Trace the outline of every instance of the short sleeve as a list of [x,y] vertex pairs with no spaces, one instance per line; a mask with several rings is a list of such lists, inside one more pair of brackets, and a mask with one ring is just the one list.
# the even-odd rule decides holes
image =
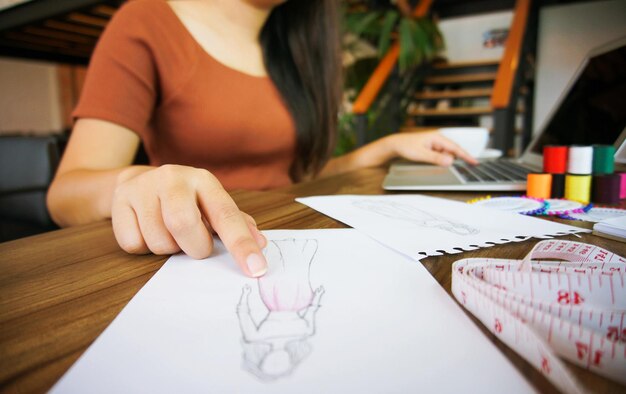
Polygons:
[[129,2],[122,6],[116,13],[106,27],[93,53],[79,102],[72,115],[74,119],[81,118],[94,118],[109,121],[128,128],[143,137],[156,105],[157,89],[156,66],[150,42],[150,29],[145,23],[151,17],[146,6],[150,2]]

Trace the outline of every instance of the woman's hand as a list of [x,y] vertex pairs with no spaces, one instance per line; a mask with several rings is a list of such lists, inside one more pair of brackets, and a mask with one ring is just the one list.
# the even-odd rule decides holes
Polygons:
[[381,142],[386,143],[395,156],[413,161],[429,163],[444,166],[448,166],[452,164],[455,158],[459,158],[471,164],[477,164],[477,160],[471,156],[462,148],[456,143],[440,134],[438,131],[431,132],[403,132],[390,135],[382,139]]
[[346,155],[330,160],[318,176],[328,176],[367,167],[374,167],[383,165],[396,158],[404,158],[412,161],[430,163],[445,166],[451,165],[455,158],[459,158],[471,164],[477,164],[477,160],[469,155],[466,151],[454,142],[448,139],[436,131],[430,132],[402,132],[389,135],[366,145]]
[[267,242],[264,236],[259,232],[253,219],[239,209],[215,177],[207,171],[183,166],[167,165],[156,168],[148,166],[132,166],[133,160],[140,141],[138,135],[124,126],[97,119],[84,118],[77,121],[54,180],[48,192],[47,201],[50,213],[56,222],[63,226],[77,225],[112,218],[114,232],[118,243],[126,252],[137,253],[173,254],[182,250],[193,258],[204,258],[211,254],[213,247],[212,232],[217,233],[244,273],[255,277],[263,275],[268,267],[261,250]]
[[130,168],[119,175],[118,184],[114,192],[111,211],[113,228],[117,241],[124,250],[130,253],[146,253],[150,251],[156,254],[172,254],[181,251],[194,258],[199,259],[207,257],[211,254],[213,247],[212,232],[217,233],[243,272],[252,277],[262,276],[266,272],[267,262],[260,250],[268,243],[256,226],[254,219],[245,213],[241,212],[217,179],[208,171],[185,166],[166,165],[156,168]]

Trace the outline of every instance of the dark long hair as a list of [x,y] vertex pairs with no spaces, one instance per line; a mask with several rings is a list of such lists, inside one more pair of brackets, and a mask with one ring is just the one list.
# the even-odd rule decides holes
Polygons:
[[264,54],[264,60],[270,77],[280,92],[295,121],[297,134],[297,144],[294,161],[291,167],[290,176],[296,181],[307,175],[317,173],[327,161],[334,147],[341,87],[341,64],[339,46],[339,30],[337,17],[339,5],[338,0],[288,0],[273,10],[261,32],[261,42]]

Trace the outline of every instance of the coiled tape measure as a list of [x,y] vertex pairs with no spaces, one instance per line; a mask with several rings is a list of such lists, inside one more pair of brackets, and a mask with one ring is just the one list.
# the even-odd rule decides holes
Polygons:
[[[452,291],[457,300],[483,323],[496,336],[540,371],[561,391],[569,393],[581,393],[585,391],[558,356],[622,384],[626,383],[626,259],[600,247],[579,242],[559,240],[540,241],[523,260],[469,258],[457,261],[452,265]],[[556,259],[560,261],[540,261],[543,259]]]

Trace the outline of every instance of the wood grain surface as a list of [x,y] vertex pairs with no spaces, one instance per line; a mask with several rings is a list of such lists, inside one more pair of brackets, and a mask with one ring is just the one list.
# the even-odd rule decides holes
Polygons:
[[[0,392],[44,392],[54,384],[108,325],[128,302],[164,263],[169,256],[130,255],[120,250],[114,238],[109,220],[97,223],[61,230],[0,244]],[[362,170],[333,177],[304,183],[268,192],[235,191],[231,194],[242,210],[252,215],[261,229],[296,229],[341,228],[346,226],[293,201],[295,197],[328,194],[384,194],[381,185],[385,170],[380,168]],[[538,390],[544,392],[556,392],[544,377],[482,327],[481,323],[472,317],[475,323]],[[521,243],[500,245],[475,251],[463,253],[462,257],[484,257],[523,258],[538,240],[529,240]],[[462,255],[445,255],[423,259],[422,263],[449,294],[451,286],[451,265]],[[601,393],[626,392],[625,387],[572,365],[573,370],[589,391]],[[602,246],[622,255],[626,255],[626,244],[591,235],[585,234],[580,237],[571,236],[563,237]],[[426,194],[463,201],[483,194],[446,192]],[[580,226],[590,227],[589,223],[575,222]]]

